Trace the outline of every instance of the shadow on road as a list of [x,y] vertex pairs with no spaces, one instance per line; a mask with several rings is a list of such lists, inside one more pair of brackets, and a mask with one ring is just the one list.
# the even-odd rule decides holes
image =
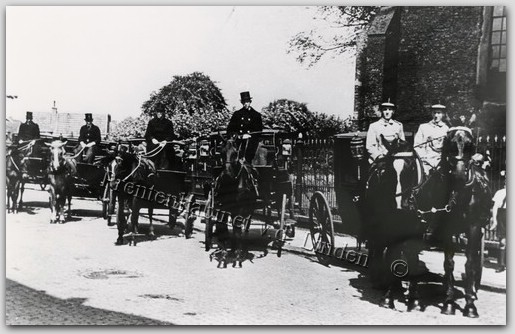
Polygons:
[[160,326],[173,324],[143,317],[101,309],[83,305],[86,299],[80,298],[60,299],[48,295],[43,291],[35,290],[6,278],[5,299],[6,314],[5,321],[6,325],[156,325]]

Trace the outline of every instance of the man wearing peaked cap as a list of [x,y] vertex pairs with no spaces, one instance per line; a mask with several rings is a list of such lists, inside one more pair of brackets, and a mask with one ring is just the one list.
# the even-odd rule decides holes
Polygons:
[[251,105],[252,99],[249,92],[241,92],[240,96],[243,107],[235,112],[231,118],[227,130],[228,135],[241,135],[243,140],[237,144],[242,144],[246,148],[245,155],[245,159],[247,163],[251,163],[255,155],[259,142],[258,136],[251,134],[255,132],[261,132],[263,129],[263,124],[261,114],[252,108]]
[[423,163],[424,173],[427,175],[440,164],[443,144],[444,139],[447,134],[449,127],[445,124],[444,119],[446,115],[446,107],[441,104],[436,104],[431,106],[432,120],[426,123],[420,125],[418,130],[414,138],[414,148]]
[[384,157],[388,152],[381,139],[381,134],[389,142],[390,142],[398,138],[405,141],[405,137],[402,123],[392,119],[396,106],[389,101],[381,104],[380,107],[382,117],[377,121],[370,125],[367,133],[366,144],[366,148],[369,154],[371,162],[373,162]]
[[[85,118],[86,124],[81,127],[78,142],[79,140],[79,144],[75,150],[76,155],[80,150],[84,149],[83,153],[79,154],[76,161],[80,162],[84,161],[87,163],[93,163],[98,150],[98,146],[101,140],[101,134],[100,130],[97,126],[93,124],[93,118],[91,113],[86,113]],[[83,159],[83,154],[85,154],[85,159]]]

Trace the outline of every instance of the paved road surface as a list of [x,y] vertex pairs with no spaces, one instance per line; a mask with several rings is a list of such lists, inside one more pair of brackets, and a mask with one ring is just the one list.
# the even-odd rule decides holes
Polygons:
[[[430,303],[425,313],[407,313],[405,304],[397,302],[398,310],[383,309],[377,306],[381,296],[380,291],[372,289],[367,278],[353,267],[341,263],[326,267],[318,263],[313,256],[286,251],[280,259],[273,250],[265,253],[258,243],[251,249],[252,259],[244,262],[242,268],[218,269],[216,261],[210,263],[209,254],[204,251],[202,225],[197,224],[194,238],[187,240],[180,235],[180,228],[172,231],[161,222],[156,225],[157,240],[141,242],[135,247],[113,245],[117,234],[115,227],[108,227],[100,217],[100,205],[97,201],[73,199],[74,219],[62,225],[49,225],[50,210],[46,208],[47,196],[45,192],[28,190],[25,197],[32,208],[16,215],[7,214],[6,229],[6,324],[193,324],[303,325],[338,324],[469,324],[506,324],[506,296],[503,290],[491,289],[480,292],[477,306],[481,316],[477,319],[464,318],[459,312],[456,316],[442,316],[438,307],[442,299],[440,285],[432,283],[422,285],[421,292]],[[458,304],[464,306],[463,295],[460,291]]]

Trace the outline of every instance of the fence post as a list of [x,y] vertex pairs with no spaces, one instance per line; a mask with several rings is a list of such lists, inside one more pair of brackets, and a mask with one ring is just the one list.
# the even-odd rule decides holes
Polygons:
[[295,202],[298,206],[299,212],[303,213],[302,210],[302,177],[303,173],[302,169],[303,165],[303,149],[304,143],[302,138],[298,138],[295,145],[296,151],[297,161],[295,189]]

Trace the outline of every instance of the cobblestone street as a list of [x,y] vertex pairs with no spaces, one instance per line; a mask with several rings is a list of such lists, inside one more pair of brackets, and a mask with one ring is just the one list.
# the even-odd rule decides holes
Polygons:
[[[49,223],[50,211],[47,207],[47,192],[28,189],[24,197],[28,208],[16,215],[6,213],[6,325],[106,324],[113,325],[308,325],[371,324],[408,325],[499,325],[506,324],[506,283],[493,273],[493,269],[485,268],[483,283],[486,287],[479,292],[477,306],[480,317],[476,319],[464,318],[459,310],[455,316],[442,315],[438,306],[443,299],[441,286],[430,283],[421,285],[421,294],[430,302],[425,313],[406,312],[406,305],[396,301],[397,311],[378,307],[381,292],[372,288],[367,278],[355,268],[342,263],[329,266],[322,266],[314,256],[302,251],[304,232],[300,232],[279,258],[273,249],[266,253],[257,246],[250,249],[253,258],[243,263],[243,267],[220,269],[204,249],[203,223],[196,222],[193,238],[186,240],[178,227],[173,232],[162,222],[158,221],[155,226],[156,240],[139,242],[135,248],[127,245],[114,246],[117,234],[116,227],[108,227],[100,215],[100,201],[73,198],[72,204],[73,218],[62,225]],[[433,273],[441,275],[441,253],[436,258],[425,254],[422,258]],[[461,258],[456,260],[456,272],[459,306],[464,306],[463,289],[459,277],[463,267]],[[493,281],[502,283],[497,285],[487,283]],[[142,218],[142,227],[148,226]]]

